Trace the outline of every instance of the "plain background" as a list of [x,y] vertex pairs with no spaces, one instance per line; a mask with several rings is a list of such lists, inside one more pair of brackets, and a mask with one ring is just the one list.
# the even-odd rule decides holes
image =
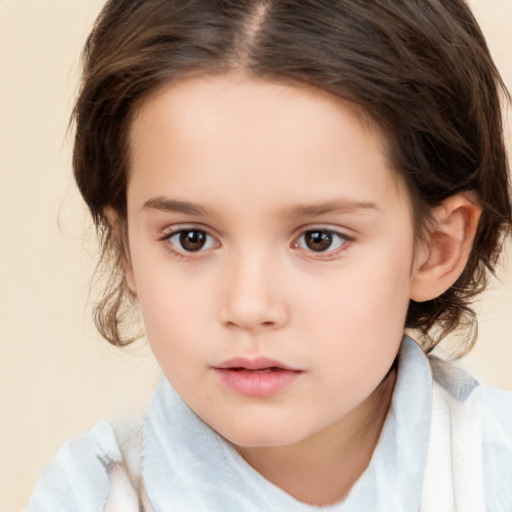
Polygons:
[[[86,431],[102,418],[119,418],[136,411],[142,413],[158,377],[158,370],[144,343],[124,351],[112,349],[96,333],[91,320],[88,291],[96,254],[94,234],[71,178],[70,159],[71,138],[67,133],[67,124],[76,90],[79,53],[89,29],[102,4],[103,0],[0,0],[0,508],[7,512],[21,510],[27,501],[38,475],[62,442]],[[512,390],[512,264],[505,263],[500,282],[494,282],[477,308],[480,313],[480,339],[472,354],[461,362],[486,383]],[[512,0],[472,0],[471,4],[483,28],[496,61],[508,85],[512,89]]]

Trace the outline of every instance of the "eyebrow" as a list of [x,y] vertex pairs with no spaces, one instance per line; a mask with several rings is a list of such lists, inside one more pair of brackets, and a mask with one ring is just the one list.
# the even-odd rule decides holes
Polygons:
[[308,205],[298,205],[286,211],[286,215],[290,217],[312,217],[332,213],[351,213],[362,210],[380,210],[379,206],[376,203],[368,201],[360,201],[349,199],[342,199]]
[[144,203],[142,209],[152,209],[169,212],[181,213],[192,216],[205,215],[207,214],[207,210],[196,204],[186,201],[174,200],[163,197],[156,197],[150,199]]

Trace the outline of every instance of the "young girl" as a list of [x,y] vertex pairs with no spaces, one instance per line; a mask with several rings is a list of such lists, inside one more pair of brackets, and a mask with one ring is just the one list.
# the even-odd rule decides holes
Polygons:
[[[459,328],[471,346],[475,324],[469,301],[485,287],[512,219],[499,99],[504,89],[479,29],[464,0],[109,0],[86,45],[82,89],[75,108],[74,175],[99,231],[103,262],[112,264],[112,277],[95,315],[100,332],[114,345],[127,344],[134,306],[141,309],[147,339],[164,373],[143,423],[116,426],[103,421],[85,436],[64,445],[40,479],[27,510],[34,512],[83,511],[314,511],[487,511],[512,511],[512,396],[478,384],[470,375],[426,354],[441,339]],[[403,334],[406,327],[418,333],[421,346]]]

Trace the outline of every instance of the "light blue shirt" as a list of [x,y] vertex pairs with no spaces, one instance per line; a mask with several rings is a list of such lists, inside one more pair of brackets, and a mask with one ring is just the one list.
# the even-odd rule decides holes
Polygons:
[[[390,409],[370,464],[342,503],[325,507],[316,507],[299,502],[263,477],[244,461],[234,448],[193,413],[163,377],[153,397],[143,427],[143,476],[147,493],[155,512],[262,512],[311,512],[321,510],[327,512],[413,512],[420,511],[431,429],[433,381],[437,383],[462,405],[477,389],[483,393],[480,412],[483,474],[487,512],[512,512],[512,393],[481,386],[467,373],[435,358],[427,358],[419,346],[409,338],[405,338],[399,354],[397,381]],[[101,422],[84,436],[64,444],[53,461],[42,474],[28,507],[27,512],[102,512],[110,490],[107,469],[110,461],[120,461],[122,457],[113,426],[107,422]],[[446,432],[446,436],[457,436],[457,432]]]

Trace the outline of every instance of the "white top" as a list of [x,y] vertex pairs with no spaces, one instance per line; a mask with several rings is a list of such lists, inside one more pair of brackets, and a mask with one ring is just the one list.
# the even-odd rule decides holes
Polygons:
[[[412,512],[420,510],[424,512],[512,512],[512,393],[481,386],[467,373],[433,357],[426,358],[419,345],[405,337],[399,356],[397,381],[389,412],[369,466],[343,502],[332,506],[316,507],[301,503],[265,479],[244,461],[230,445],[191,411],[163,377],[152,399],[143,427],[142,474],[146,492],[154,512],[262,512],[311,512],[321,510],[327,512]],[[137,454],[126,446],[137,442],[104,420],[84,436],[64,444],[41,476],[28,507],[27,512],[95,512],[117,510],[129,512],[126,503],[135,498],[119,484],[111,491],[110,479],[119,483],[117,472],[123,459],[122,451],[135,459],[127,465],[137,467]]]

